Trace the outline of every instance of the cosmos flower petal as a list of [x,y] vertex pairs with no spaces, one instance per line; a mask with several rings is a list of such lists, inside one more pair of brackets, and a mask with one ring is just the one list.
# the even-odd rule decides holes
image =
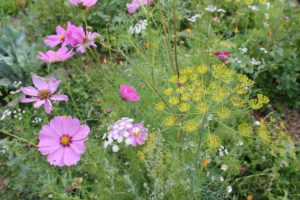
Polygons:
[[19,102],[24,103],[31,103],[36,101],[39,99],[36,97],[32,97],[30,98],[21,98],[19,101]]
[[85,147],[83,143],[81,142],[72,142],[70,145],[70,146],[74,151],[75,152],[78,154],[81,154],[85,151]]
[[73,141],[82,141],[86,140],[87,137],[90,131],[90,128],[86,125],[81,125],[80,127],[72,137]]
[[64,133],[69,135],[72,136],[73,136],[80,127],[80,121],[78,119],[70,117],[69,117],[65,119],[64,119],[63,123],[63,127]]
[[45,99],[44,108],[46,113],[49,114],[52,112],[53,108],[51,101],[49,99]]
[[38,108],[45,104],[45,100],[42,100],[41,99],[37,100],[34,104],[34,108]]
[[62,147],[58,149],[52,153],[48,154],[48,158],[47,159],[50,164],[54,166],[64,167],[62,166],[64,166],[63,159],[65,150],[66,149]]
[[66,95],[52,95],[50,99],[56,101],[68,101],[68,96]]
[[52,94],[56,92],[61,82],[60,80],[56,80],[54,77],[50,77],[48,82],[51,93]]
[[37,89],[31,86],[27,86],[29,87],[21,87],[20,90],[25,94],[31,96],[38,96],[39,92]]
[[64,133],[63,125],[64,117],[56,117],[51,120],[50,121],[50,125],[51,129],[52,129],[60,136],[62,136]]
[[34,75],[32,77],[32,81],[35,87],[39,90],[49,90],[49,84],[41,77]]
[[66,166],[71,166],[77,164],[77,163],[80,159],[80,154],[77,154],[72,148],[68,147],[66,147],[65,150],[63,158],[63,164]]

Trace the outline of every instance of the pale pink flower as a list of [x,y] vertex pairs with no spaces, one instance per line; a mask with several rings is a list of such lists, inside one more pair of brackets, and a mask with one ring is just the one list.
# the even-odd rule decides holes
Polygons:
[[86,32],[86,34],[82,26],[79,27],[75,26],[70,22],[68,22],[66,36],[66,43],[74,48],[77,48],[77,52],[81,53],[81,54],[85,53],[87,47],[91,46],[92,47],[96,48],[97,46],[94,41],[99,35],[96,33],[90,32]]
[[53,48],[54,47],[58,45],[58,44],[62,44],[64,47],[65,43],[65,37],[66,31],[63,27],[59,26],[57,26],[56,29],[56,35],[51,35],[47,37],[44,41],[45,44]]
[[88,8],[91,7],[97,3],[97,0],[69,0],[70,3],[76,6],[81,5],[79,4],[83,5],[83,6]]
[[76,165],[79,160],[81,156],[85,151],[85,147],[84,142],[87,140],[90,129],[87,125],[81,125],[79,120],[75,118],[64,116],[57,116],[52,119],[48,125],[43,126],[39,133],[39,140],[38,149],[42,155],[47,155],[47,160],[51,165],[60,167]]
[[49,63],[62,62],[66,60],[67,60],[74,55],[74,54],[73,50],[70,50],[70,51],[65,47],[64,46],[62,47],[56,51],[50,50],[46,52],[39,52],[38,55],[38,59],[40,59],[42,61]]
[[34,75],[32,77],[32,81],[34,85],[34,87],[30,86],[26,87],[21,87],[20,90],[26,95],[30,96],[30,98],[28,98],[24,97],[19,100],[21,103],[30,103],[35,102],[34,104],[34,108],[38,108],[44,105],[45,112],[48,114],[52,113],[53,107],[51,101],[68,101],[68,96],[61,94],[54,95],[57,90],[59,86],[61,81],[56,80],[54,77],[50,77],[49,79],[45,79],[41,77]]
[[143,6],[148,4],[149,1],[151,6],[153,2],[153,0],[132,0],[132,2],[131,3],[127,3],[126,6],[128,10],[129,13],[131,14],[135,13],[140,6]]
[[140,100],[140,97],[137,92],[135,88],[127,85],[122,85],[124,84],[120,85],[120,95],[124,100],[129,101],[135,102]]
[[221,60],[226,60],[228,57],[230,53],[228,52],[215,52],[214,55],[216,56]]
[[135,123],[129,133],[129,136],[131,143],[132,146],[138,146],[143,144],[148,138],[148,129],[144,127],[143,123]]

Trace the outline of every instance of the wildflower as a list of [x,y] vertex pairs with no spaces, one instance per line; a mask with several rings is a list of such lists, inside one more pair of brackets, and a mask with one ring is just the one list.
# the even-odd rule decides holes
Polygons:
[[239,108],[242,107],[243,107],[244,103],[244,102],[241,98],[237,97],[232,97],[230,100],[232,105]]
[[89,8],[90,7],[91,7],[97,3],[97,0],[69,0],[70,3],[76,6],[80,5],[81,4],[85,7]]
[[119,151],[119,147],[116,145],[115,144],[112,148],[112,150],[115,154],[116,153]]
[[176,120],[174,116],[170,116],[165,119],[165,124],[166,126],[170,126],[174,125]]
[[240,168],[240,173],[243,175],[245,175],[246,171],[247,170],[243,167]]
[[264,123],[263,122],[259,128],[258,128],[257,132],[259,139],[261,139],[264,143],[269,144],[270,144],[271,140],[271,134]]
[[209,12],[213,12],[217,11],[218,8],[214,6],[210,5],[204,9]]
[[197,121],[192,120],[188,121],[183,127],[185,131],[186,130],[188,132],[193,132],[197,130],[198,126],[198,125]]
[[222,176],[218,179],[222,182],[224,181],[224,178]]
[[197,69],[200,74],[204,74],[208,71],[208,67],[206,66],[199,66]]
[[192,33],[192,29],[191,28],[187,28],[186,31],[189,35],[190,34]]
[[261,104],[266,104],[270,102],[268,101],[270,101],[268,97],[261,94],[258,94],[257,96],[258,102],[263,103]]
[[202,161],[202,165],[205,169],[206,168],[208,164],[208,160],[207,159],[203,159]]
[[90,130],[87,125],[81,125],[79,120],[71,117],[57,116],[52,119],[48,125],[44,125],[39,133],[39,140],[38,149],[42,155],[47,155],[48,162],[52,165],[61,167],[75,165],[80,159],[81,154],[83,154],[85,150],[85,146],[84,143],[87,139]]
[[190,96],[191,95],[187,93],[183,93],[181,96],[181,100],[184,100],[185,101],[189,100]]
[[198,18],[202,17],[201,16],[200,14],[197,14],[193,16],[187,19],[187,20],[191,22],[195,22],[197,19]]
[[221,142],[220,138],[218,136],[214,135],[208,135],[207,140],[206,138],[207,147],[208,145],[209,149],[214,150],[218,148],[220,146]]
[[131,3],[127,3],[126,6],[128,10],[128,13],[132,14],[136,12],[139,7],[142,6],[147,5],[149,2],[151,6],[153,2],[153,0],[132,0],[132,2]]
[[137,92],[135,88],[131,86],[125,85],[121,84],[123,85],[120,85],[120,96],[121,96],[123,100],[128,101],[130,101],[135,102],[140,100],[140,97]]
[[168,79],[168,82],[172,83],[176,83],[178,79],[178,76],[174,75],[172,76]]
[[173,97],[172,96],[169,100],[169,103],[172,105],[177,105],[179,102],[179,98]]
[[74,178],[74,183],[77,184],[81,184],[83,182],[83,178],[81,177],[78,177]]
[[68,96],[61,94],[56,95],[54,94],[57,90],[61,82],[57,80],[53,77],[52,77],[48,79],[44,79],[41,77],[34,75],[32,77],[32,81],[34,85],[34,87],[30,86],[26,87],[22,87],[21,90],[25,95],[31,96],[31,98],[21,98],[20,101],[22,103],[28,103],[35,102],[34,105],[35,108],[38,108],[43,105],[46,113],[49,114],[52,112],[53,108],[51,103],[51,99],[53,101],[68,101]]
[[230,193],[232,192],[232,187],[230,186],[227,187],[227,192]]
[[238,49],[242,52],[240,53],[244,54],[247,53],[248,49],[244,47],[242,48],[242,47]]
[[263,104],[256,99],[250,99],[248,102],[249,106],[253,109],[257,110],[263,107]]
[[133,34],[137,34],[141,33],[146,30],[146,28],[148,24],[146,19],[142,20],[140,20],[134,25],[136,26],[130,26],[129,29],[129,33]]
[[66,39],[66,43],[74,48],[76,48],[78,52],[82,54],[85,53],[87,47],[91,46],[92,47],[96,48],[97,46],[94,41],[99,35],[97,33],[89,32],[85,32],[82,26],[77,27],[70,22],[68,22],[66,34],[65,33]]
[[186,103],[183,103],[179,105],[179,110],[182,112],[187,112],[190,108],[190,104]]
[[62,27],[61,26],[57,26],[56,29],[56,35],[51,35],[47,37],[44,41],[45,44],[53,48],[54,47],[58,45],[58,44],[62,44],[62,46],[65,46],[66,45],[65,40],[66,38],[65,33],[66,35],[66,30]]
[[229,167],[225,164],[222,164],[221,169],[221,170],[226,171],[228,168]]
[[261,63],[262,62],[258,61],[254,58],[252,58],[250,63],[253,65],[260,65]]
[[66,189],[67,194],[68,193],[72,192],[73,189],[72,186],[66,186],[65,191]]
[[239,125],[237,129],[239,134],[242,136],[246,137],[250,137],[253,133],[253,129],[251,125],[244,123],[243,123]]
[[247,198],[247,200],[253,200],[253,195],[248,195]]
[[148,129],[145,128],[143,124],[144,123],[135,123],[132,128],[129,132],[129,136],[131,140],[131,145],[133,146],[137,146],[141,145],[147,140],[148,136]]
[[73,49],[69,51],[66,47],[62,47],[56,51],[50,50],[45,53],[41,52],[38,53],[38,59],[45,62],[49,63],[62,62],[67,60],[74,55]]
[[261,122],[260,124],[260,121],[256,121],[253,123],[257,126],[260,126]]
[[230,53],[228,52],[215,52],[214,55],[216,56],[221,60],[226,60],[228,57]]
[[229,109],[225,107],[221,107],[221,108],[217,110],[217,116],[218,114],[219,118],[224,119],[228,119],[230,116],[230,110]]
[[259,11],[259,8],[255,5],[251,6],[249,6],[250,9],[254,11]]
[[239,31],[238,26],[235,26],[234,31],[235,33],[239,33]]
[[164,110],[165,108],[165,104],[162,102],[160,102],[155,105],[155,109],[160,112]]
[[164,90],[164,94],[169,96],[170,95],[173,93],[173,88],[168,88]]
[[215,17],[211,20],[216,23],[220,23],[220,19],[217,17]]

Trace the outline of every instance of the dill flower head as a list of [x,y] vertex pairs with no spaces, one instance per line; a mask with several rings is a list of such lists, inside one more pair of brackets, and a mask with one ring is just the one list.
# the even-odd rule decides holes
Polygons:
[[269,131],[267,126],[264,121],[261,121],[261,124],[257,131],[258,138],[263,142],[267,144],[270,144],[271,140],[271,135],[270,131]]
[[168,82],[173,83],[177,83],[178,79],[178,76],[176,75],[171,76],[168,80]]
[[204,102],[200,102],[197,106],[196,109],[197,107],[197,111],[199,111],[201,113],[207,113],[209,109],[209,108],[208,104]]
[[188,81],[188,77],[186,76],[183,76],[179,77],[178,81],[180,84],[184,84]]
[[228,91],[225,90],[225,88],[219,88],[221,89],[217,89],[217,90],[214,94],[213,92],[212,99],[212,100],[218,103],[223,101],[229,94]]
[[168,88],[164,90],[164,94],[168,96],[170,96],[173,92],[173,88]]
[[262,104],[268,104],[270,100],[269,99],[268,97],[261,94],[258,94],[257,96],[258,102],[260,102]]
[[253,127],[251,125],[244,123],[243,123],[239,125],[237,129],[239,134],[242,136],[246,137],[250,137],[253,133]]
[[160,102],[155,105],[155,109],[160,112],[162,112],[165,108],[165,104],[162,102]]
[[169,99],[169,103],[172,105],[177,105],[179,102],[179,98],[175,97],[172,97]]
[[187,112],[190,108],[190,104],[188,103],[183,103],[179,105],[179,110],[182,112]]
[[214,150],[218,149],[221,144],[221,141],[219,137],[215,135],[208,135],[208,137],[206,139],[206,143],[208,147],[210,150]]
[[183,129],[188,132],[193,132],[197,130],[198,126],[198,125],[197,121],[193,120],[189,120],[191,121],[186,122],[186,124],[184,124]]
[[197,70],[200,74],[204,74],[208,71],[208,67],[203,65],[201,67],[200,65],[197,69]]
[[263,107],[263,104],[256,99],[250,99],[248,102],[249,106],[253,109],[255,110],[259,109]]
[[180,98],[181,98],[181,100],[187,101],[187,99],[188,101],[191,95],[188,93],[183,93]]
[[244,102],[242,98],[241,100],[241,98],[236,96],[237,97],[232,97],[230,100],[232,105],[236,107],[240,108],[244,106]]
[[164,123],[166,126],[170,126],[174,125],[176,120],[174,116],[170,116],[166,118],[165,117]]
[[237,94],[242,95],[249,93],[248,92],[247,87],[242,85],[239,85],[235,87],[234,90]]
[[230,110],[229,109],[225,107],[222,107],[217,110],[217,114],[220,119],[228,119],[230,116]]
[[254,85],[254,81],[248,78],[250,77],[247,76],[242,74],[238,74],[237,77],[240,82],[245,86],[253,86]]
[[181,69],[181,74],[184,75],[190,75],[194,73],[194,71],[192,67],[188,67],[184,68],[182,71]]

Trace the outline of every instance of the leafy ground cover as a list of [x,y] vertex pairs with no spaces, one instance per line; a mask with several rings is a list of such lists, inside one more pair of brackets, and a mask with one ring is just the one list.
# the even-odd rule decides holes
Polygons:
[[0,198],[5,199],[246,199],[300,199],[299,160],[300,151],[297,136],[299,132],[299,44],[299,6],[296,1],[238,0],[213,1],[139,0],[127,1],[109,0],[20,0],[0,1],[1,26],[0,45],[0,87],[1,91],[0,126]]

